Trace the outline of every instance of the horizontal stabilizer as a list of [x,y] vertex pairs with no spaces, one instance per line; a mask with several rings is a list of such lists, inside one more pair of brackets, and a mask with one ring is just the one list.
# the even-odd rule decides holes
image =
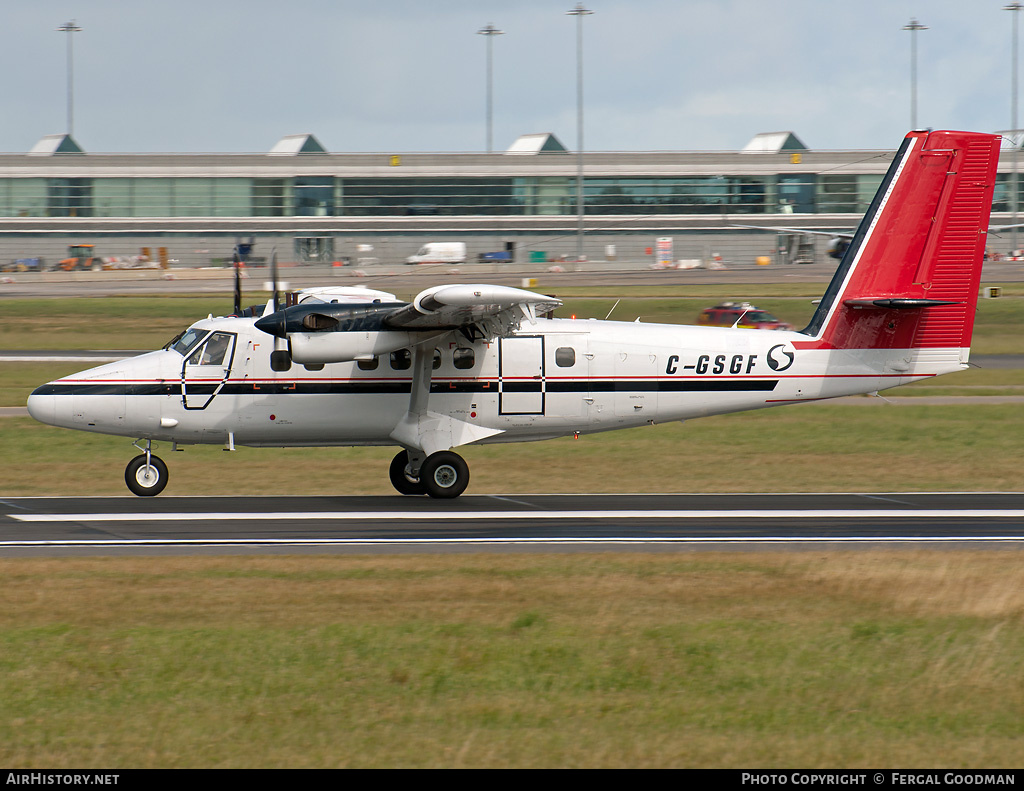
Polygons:
[[911,309],[932,307],[959,304],[958,302],[919,298],[850,298],[843,301],[844,305],[850,307],[875,307],[889,309]]

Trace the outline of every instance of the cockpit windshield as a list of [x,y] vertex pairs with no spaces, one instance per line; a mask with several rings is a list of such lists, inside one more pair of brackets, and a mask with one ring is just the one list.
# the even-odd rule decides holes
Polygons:
[[209,333],[209,329],[202,329],[193,327],[184,331],[171,340],[164,348],[173,350],[184,356],[202,340]]

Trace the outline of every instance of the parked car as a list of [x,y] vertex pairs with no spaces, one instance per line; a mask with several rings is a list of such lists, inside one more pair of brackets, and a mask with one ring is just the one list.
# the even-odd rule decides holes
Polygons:
[[698,317],[697,325],[731,327],[736,326],[746,328],[774,330],[791,330],[796,329],[793,325],[780,320],[773,315],[746,302],[737,303],[733,302],[723,302],[715,306],[704,310]]

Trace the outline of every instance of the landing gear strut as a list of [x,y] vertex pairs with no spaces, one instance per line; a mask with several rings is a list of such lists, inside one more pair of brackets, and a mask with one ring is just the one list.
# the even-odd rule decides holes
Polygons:
[[399,493],[409,495],[419,495],[426,494],[435,498],[448,499],[457,497],[465,491],[469,482],[469,469],[467,463],[458,455],[449,451],[441,451],[428,456],[420,467],[418,478],[411,478],[405,473],[409,455],[403,450],[391,462],[389,473],[392,484]]
[[156,496],[166,487],[169,476],[168,469],[163,460],[151,453],[151,441],[147,440],[145,452],[134,458],[128,463],[125,472],[125,480],[128,487],[133,493],[139,496]]

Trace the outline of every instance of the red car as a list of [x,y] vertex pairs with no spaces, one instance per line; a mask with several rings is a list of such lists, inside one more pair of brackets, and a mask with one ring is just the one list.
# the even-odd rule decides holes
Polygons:
[[748,303],[723,302],[711,308],[705,309],[698,317],[697,325],[731,327],[736,326],[744,328],[775,330],[794,330],[794,326],[786,322],[781,321],[771,314]]

